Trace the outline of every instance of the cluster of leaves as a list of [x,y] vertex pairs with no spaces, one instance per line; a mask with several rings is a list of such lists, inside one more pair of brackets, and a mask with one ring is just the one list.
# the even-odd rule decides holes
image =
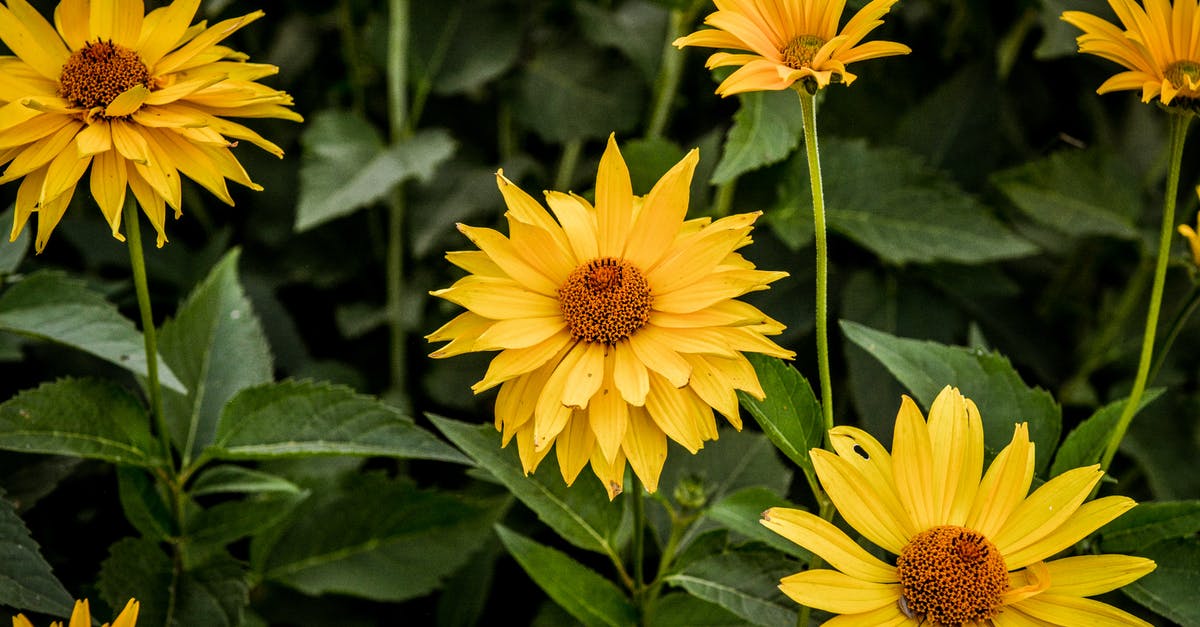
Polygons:
[[[79,194],[45,254],[29,258],[27,236],[0,246],[0,368],[5,373],[0,412],[0,607],[63,616],[76,596],[119,609],[130,595],[142,601],[141,625],[394,625],[397,615],[446,626],[484,623],[501,610],[511,623],[604,625],[796,624],[798,608],[775,590],[779,577],[802,569],[809,555],[757,524],[758,512],[775,505],[814,507],[804,485],[815,480],[807,451],[822,440],[812,380],[812,217],[799,107],[790,91],[719,99],[700,55],[667,46],[713,7],[698,0],[457,0],[390,3],[304,0],[268,8],[269,16],[238,35],[237,47],[282,69],[273,84],[294,94],[305,125],[251,121],[289,153],[277,162],[239,147],[238,155],[266,192],[238,194],[231,212],[185,184],[185,218],[171,225],[171,244],[148,255],[158,327],[170,452],[154,434],[144,393],[146,366],[124,251],[84,194]],[[854,87],[833,86],[821,97],[819,117],[831,250],[836,421],[862,425],[886,443],[902,392],[926,406],[943,385],[956,385],[979,404],[992,452],[1009,439],[1014,421],[1029,421],[1040,480],[1098,459],[1132,380],[1161,195],[1164,121],[1134,96],[1095,96],[1109,68],[1074,54],[1073,32],[1056,17],[1082,0],[902,0],[878,36],[911,45],[913,55],[862,63]],[[741,399],[758,426],[727,433],[693,457],[672,446],[657,496],[644,504],[651,531],[635,534],[629,491],[612,503],[589,476],[566,489],[550,456],[531,478],[490,427],[492,396],[471,397],[466,383],[482,374],[486,355],[431,362],[421,337],[458,311],[425,295],[455,279],[441,252],[466,247],[453,224],[498,225],[504,208],[491,175],[500,167],[524,188],[587,191],[604,138],[616,131],[639,194],[693,145],[701,148],[690,212],[765,211],[748,253],[759,266],[793,274],[754,302],[790,326],[782,340],[801,355],[794,365],[755,359],[767,400]],[[1179,332],[1104,488],[1144,502],[1078,549],[1144,555],[1158,561],[1157,571],[1105,600],[1162,621],[1200,625],[1194,592],[1200,582],[1200,474],[1185,471],[1200,448],[1200,362],[1192,350],[1200,331],[1182,314]],[[1181,252],[1169,272],[1165,326],[1195,298],[1194,269]],[[398,73],[389,47],[398,28],[408,33],[404,120],[389,106],[387,77]],[[208,0],[202,10],[213,20],[253,9],[239,0]],[[648,565],[647,585],[636,599],[628,579]],[[391,20],[396,5],[409,5],[407,21]],[[630,558],[645,540],[644,565]],[[386,302],[389,275],[400,293]]]

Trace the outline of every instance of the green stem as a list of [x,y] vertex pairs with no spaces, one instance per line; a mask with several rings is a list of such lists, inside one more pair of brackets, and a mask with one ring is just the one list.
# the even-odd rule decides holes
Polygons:
[[1172,321],[1167,334],[1157,352],[1157,356],[1147,378],[1147,385],[1152,384],[1155,380],[1173,343],[1187,322],[1200,304],[1200,284],[1194,284],[1184,304]]
[[641,481],[634,472],[632,484],[631,504],[633,512],[632,560],[633,582],[633,595],[635,604],[644,619],[646,609],[644,606],[646,589],[644,575],[644,543],[646,519],[644,508],[644,491]]
[[1170,160],[1161,226],[1157,259],[1146,320],[1139,363],[1133,387],[1116,425],[1112,432],[1101,462],[1102,469],[1107,470],[1138,408],[1148,380],[1158,320],[1160,312],[1171,243],[1174,230],[1174,217],[1182,157],[1190,115],[1172,112],[1170,116]]
[[670,116],[672,104],[681,78],[685,53],[672,45],[675,40],[685,35],[693,20],[695,13],[691,10],[676,9],[671,11],[669,24],[663,46],[659,70],[655,84],[650,117],[645,133],[646,139],[654,139],[662,136]]
[[[137,201],[132,194],[127,194],[123,209],[123,216],[128,236],[128,247],[138,305],[141,317],[145,356],[147,368],[147,383],[151,414],[168,465],[173,471],[170,436],[162,406],[162,396],[159,378],[156,329],[153,318],[139,222]],[[183,450],[185,463],[190,454],[190,450]]]
[[735,177],[717,186],[717,188],[712,203],[712,208],[711,212],[713,216],[718,218],[728,216],[731,209],[737,185],[738,179],[739,178]]
[[582,151],[583,142],[579,139],[573,139],[564,144],[563,149],[555,179],[555,190],[564,191],[568,191],[580,156]]
[[354,112],[360,115],[365,115],[366,84],[359,60],[359,37],[355,28],[350,0],[340,0],[338,18],[343,59],[347,67],[347,75],[351,93],[351,107]]
[[[407,332],[402,313],[402,304],[405,287],[405,213],[406,201],[404,187],[398,184],[391,196],[388,208],[386,265],[386,303],[390,342],[390,375],[391,387],[402,404],[407,404]],[[409,0],[390,0],[389,7],[391,22],[389,35],[387,85],[390,130],[393,143],[399,142],[410,134],[411,126],[406,95],[407,73],[407,55],[409,39]]]
[[828,445],[828,432],[833,426],[833,401],[829,362],[827,308],[827,286],[828,260],[823,190],[817,138],[815,95],[801,87],[797,89],[802,107],[805,143],[813,203],[814,233],[816,252],[816,302],[815,319],[818,365],[825,436]]

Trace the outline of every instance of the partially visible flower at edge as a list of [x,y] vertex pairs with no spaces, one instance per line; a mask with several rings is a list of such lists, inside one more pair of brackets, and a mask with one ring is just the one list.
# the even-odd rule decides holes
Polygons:
[[82,177],[91,166],[90,190],[116,238],[123,240],[119,228],[126,194],[130,189],[157,232],[157,246],[165,243],[165,205],[181,216],[181,173],[200,184],[225,203],[233,205],[225,179],[259,191],[231,151],[237,140],[246,140],[281,158],[283,150],[251,130],[224,117],[266,117],[302,121],[301,116],[287,108],[293,103],[290,95],[254,82],[279,71],[274,65],[247,63],[247,56],[218,43],[264,14],[260,10],[207,27],[206,21],[189,26],[201,0],[176,0],[145,15],[143,0],[113,0],[106,9],[84,0],[63,0],[54,11],[54,27],[25,0],[10,0],[0,7],[0,37],[17,56],[0,56],[0,165],[6,165],[0,184],[24,178],[18,190],[11,239],[16,238],[33,212],[39,213],[35,248],[40,253],[67,208]]
[[1060,18],[1081,30],[1083,34],[1077,37],[1079,52],[1098,56],[1123,66],[1128,69],[1107,79],[1096,91],[1101,94],[1124,90],[1140,90],[1142,102],[1149,102],[1157,97],[1163,105],[1171,105],[1176,98],[1191,100],[1200,98],[1200,37],[1193,35],[1200,27],[1200,13],[1194,0],[1176,0],[1173,5],[1166,0],[1147,0],[1145,8],[1133,0],[1108,0],[1125,30],[1087,11],[1064,11]]
[[781,333],[785,326],[736,297],[765,288],[788,273],[761,271],[735,251],[748,244],[757,213],[686,220],[690,184],[699,153],[693,149],[658,181],[645,197],[633,196],[629,171],[611,135],[597,173],[595,205],[578,195],[551,191],[544,193],[553,217],[535,200],[498,172],[497,183],[507,205],[508,237],[491,229],[458,225],[480,250],[447,253],[447,259],[470,273],[450,287],[430,293],[469,309],[427,337],[431,341],[450,341],[430,356],[441,358],[477,351],[497,351],[483,379],[471,387],[477,394],[500,384],[494,420],[505,446],[515,437],[524,471],[530,474],[554,446],[561,472],[568,486],[588,463],[611,497],[621,492],[626,460],[648,490],[654,493],[668,450],[668,437],[693,453],[718,436],[714,409],[740,430],[737,389],[762,399],[764,393],[744,351],[792,359],[795,355],[765,337]]
[[[131,598],[115,620],[111,623],[111,627],[135,627],[140,607],[139,602]],[[88,599],[76,601],[74,608],[67,627],[91,627],[92,623]],[[32,623],[21,613],[12,618],[13,627],[33,627]],[[63,627],[60,621],[51,622],[51,627]],[[110,627],[110,623],[104,623],[102,627]]]
[[828,432],[836,453],[814,448],[810,457],[824,489],[847,523],[872,543],[898,557],[892,566],[871,554],[831,523],[805,511],[772,507],[763,514],[762,524],[823,558],[834,569],[813,569],[783,578],[779,589],[801,604],[839,614],[825,625],[1060,625],[1149,625],[1126,612],[1088,597],[1122,587],[1155,569],[1152,559],[1121,555],[1084,555],[1045,561],[1137,505],[1125,496],[1110,496],[1083,503],[1103,474],[1098,465],[1073,469],[1053,478],[1029,495],[1034,469],[1034,449],[1025,423],[1017,424],[1013,438],[983,474],[984,445],[982,420],[974,403],[947,386],[931,405],[928,424],[913,401],[905,396],[897,416],[891,454],[871,435],[854,427],[838,426]]
[[[1180,224],[1177,228],[1178,233],[1184,237],[1188,243],[1194,265],[1200,269],[1200,233],[1188,224]],[[1200,212],[1197,213],[1197,227],[1200,228]],[[1200,187],[1197,187],[1197,193],[1200,194]]]
[[741,66],[719,85],[715,92],[722,96],[751,91],[787,89],[799,80],[820,90],[835,81],[850,85],[857,77],[845,69],[849,63],[874,58],[907,54],[912,51],[907,45],[885,41],[860,42],[874,29],[883,23],[882,18],[898,0],[873,0],[854,15],[839,33],[838,26],[845,4],[845,0],[715,0],[717,11],[705,17],[705,24],[712,26],[673,41],[675,47],[693,46],[739,50],[747,53],[716,52],[709,57],[705,67]]

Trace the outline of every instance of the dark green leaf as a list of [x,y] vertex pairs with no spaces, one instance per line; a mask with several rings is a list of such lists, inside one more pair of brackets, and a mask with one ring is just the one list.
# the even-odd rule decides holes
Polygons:
[[1153,572],[1124,587],[1122,591],[1142,605],[1182,625],[1200,625],[1200,605],[1196,601],[1196,591],[1200,589],[1200,538],[1193,536],[1188,538],[1168,540],[1137,551],[1138,555],[1152,559],[1156,562],[1157,566]]
[[741,404],[754,417],[773,444],[807,473],[812,473],[812,465],[809,456],[810,449],[821,446],[824,436],[823,419],[820,406],[809,383],[796,369],[779,359],[748,353],[748,358],[754,366],[765,395],[764,400],[759,400],[743,392],[738,392]]
[[413,82],[430,84],[434,93],[445,95],[477,90],[512,67],[519,58],[521,35],[520,12],[509,10],[499,3],[476,0],[451,0],[438,2],[417,2],[412,4],[412,23],[420,26],[413,29],[410,50]]
[[1048,392],[1039,388],[1029,388],[1004,356],[999,354],[943,345],[939,343],[896,337],[843,319],[840,326],[846,337],[882,362],[896,378],[909,389],[920,403],[927,408],[945,386],[954,386],[977,404],[984,424],[985,444],[993,453],[1008,445],[1012,438],[1015,423],[1028,422],[1031,441],[1035,444],[1037,469],[1044,470],[1049,463],[1061,430],[1061,409]]
[[40,548],[7,499],[0,497],[0,562],[3,566],[0,576],[0,604],[18,609],[41,612],[63,617],[69,616],[73,606],[73,598],[53,574],[50,566],[41,555]]
[[189,520],[187,526],[189,544],[201,547],[208,545],[214,548],[220,548],[236,540],[256,534],[273,526],[288,516],[293,508],[305,498],[306,494],[260,493],[241,500],[222,502],[194,513]]
[[648,610],[645,624],[649,627],[740,627],[745,624],[742,619],[732,613],[717,605],[685,593],[671,593],[656,599]]
[[87,457],[123,464],[153,467],[162,463],[158,445],[149,431],[149,416],[139,400],[123,388],[108,382],[86,379],[64,379],[24,391],[0,405],[0,447],[7,450]]
[[208,468],[201,472],[192,484],[189,491],[194,496],[223,493],[253,493],[276,492],[298,494],[301,490],[298,486],[284,478],[272,474],[235,465],[221,465]]
[[1070,236],[1106,235],[1126,239],[1139,237],[1135,222],[1142,205],[1138,186],[1127,184],[1136,178],[1136,174],[1126,161],[1106,152],[1092,150],[1058,152],[1044,159],[1027,163],[993,175],[992,181],[1013,204],[1035,221]]
[[750,623],[767,627],[790,627],[797,623],[797,605],[778,592],[779,579],[802,569],[798,563],[782,558],[777,553],[761,550],[742,550],[716,555],[691,565],[681,573],[668,576],[667,581],[673,585],[680,586],[699,598],[720,605]]
[[502,484],[560,536],[580,548],[617,556],[616,536],[622,519],[621,503],[610,503],[603,487],[584,472],[570,489],[565,485],[555,467],[553,455],[547,457],[536,473],[526,477],[514,446],[504,449],[500,448],[500,437],[490,425],[472,425],[439,417],[430,416],[436,427]]
[[1200,500],[1183,501],[1153,502],[1142,503],[1104,527],[1101,533],[1101,541],[1104,553],[1140,553],[1144,548],[1163,540],[1182,538],[1192,536],[1200,532]]
[[314,455],[374,455],[430,459],[466,463],[467,459],[392,407],[375,398],[361,395],[343,386],[307,381],[284,381],[245,389],[232,398],[223,409],[210,455],[228,459],[264,459],[278,457]]
[[748,431],[739,433],[728,429],[721,429],[719,439],[706,443],[704,448],[695,455],[671,453],[660,477],[660,489],[666,494],[672,494],[680,484],[688,482],[702,487],[706,500],[710,503],[744,487],[757,486],[779,495],[785,494],[791,482],[792,472],[778,457],[772,444],[760,434]]
[[[142,335],[131,322],[101,295],[89,289],[84,282],[55,271],[42,271],[33,274],[14,284],[0,296],[0,330],[57,342],[89,353],[142,376],[148,374]],[[187,391],[179,379],[160,360],[159,375],[161,384],[178,392]]]
[[513,107],[514,116],[546,141],[562,143],[573,140],[605,138],[612,132],[622,133],[635,128],[640,119],[644,89],[635,70],[624,65],[605,62],[604,57],[582,46],[546,47],[526,62],[517,83],[518,92]]
[[390,480],[378,474],[350,475],[344,487],[317,492],[293,511],[293,517],[268,539],[255,538],[252,548],[252,563],[264,578],[284,584],[310,595],[336,593],[395,603],[429,593],[467,561],[487,539],[487,530],[504,510],[494,501],[477,501],[441,492],[420,490],[404,482]]
[[[577,0],[574,5],[585,36],[593,43],[613,47],[621,51],[638,69],[647,83],[652,83],[656,78],[663,53],[662,39],[668,25],[668,12],[647,2],[637,0],[621,3],[609,10],[596,4]],[[678,54],[674,49],[666,54]]]
[[741,105],[734,117],[734,122],[727,135],[721,159],[711,177],[711,183],[717,185],[725,183],[745,173],[783,160],[799,145],[803,130],[802,114],[799,101],[795,93],[790,90],[777,91],[757,91],[738,95]]
[[495,529],[504,545],[534,582],[554,601],[584,625],[601,627],[632,626],[638,623],[637,610],[621,590],[613,583],[558,550],[539,544],[498,524]]
[[346,215],[380,200],[398,183],[413,178],[427,180],[438,166],[452,155],[456,144],[444,130],[424,130],[389,147],[384,146],[375,129],[366,121],[350,113],[337,111],[325,111],[317,114],[302,135],[304,153],[301,167],[299,196],[294,227],[296,231],[303,231],[330,220]]
[[[1057,452],[1050,473],[1052,477],[1071,469],[1098,463],[1107,445],[1112,432],[1128,399],[1127,398],[1112,402],[1099,409],[1090,417],[1082,422],[1065,437]],[[1160,387],[1146,391],[1140,402],[1139,411],[1159,397],[1163,391]]]
[[[25,258],[28,253],[31,238],[29,229],[23,229],[14,241],[0,240],[0,274],[8,274],[14,272]],[[14,207],[10,206],[7,210],[0,214],[0,224],[12,224],[14,215]]]
[[654,139],[637,139],[621,142],[620,150],[630,172],[632,188],[635,194],[644,194],[649,192],[660,177],[685,156],[686,152],[673,142],[659,137]]
[[243,614],[249,602],[249,586],[246,579],[246,568],[242,563],[226,555],[222,555],[201,567],[184,574],[177,599],[174,624],[180,627],[237,627],[243,624]]
[[[972,264],[1026,256],[1037,251],[1034,245],[1016,235],[974,197],[961,189],[945,175],[930,168],[918,157],[897,148],[872,148],[865,141],[829,139],[821,142],[824,195],[828,228],[849,238],[891,264],[924,263],[943,261]],[[806,158],[799,153],[790,163],[790,175],[785,181],[782,193],[786,205],[777,209],[770,223],[784,237],[812,222],[812,202]]]
[[171,320],[164,322],[159,337],[160,352],[190,391],[185,395],[164,390],[163,406],[175,442],[188,460],[213,441],[219,415],[225,405],[240,389],[271,380],[273,373],[272,358],[262,327],[239,281],[237,268],[240,252],[236,249],[224,257],[196,287]]
[[120,503],[127,519],[145,538],[161,541],[176,535],[177,531],[170,509],[161,488],[144,469],[132,467],[118,467],[117,472]]
[[746,537],[763,542],[794,557],[807,561],[812,556],[809,552],[759,523],[762,512],[772,507],[796,507],[777,493],[760,487],[748,487],[730,495],[712,505],[706,513],[709,518]]

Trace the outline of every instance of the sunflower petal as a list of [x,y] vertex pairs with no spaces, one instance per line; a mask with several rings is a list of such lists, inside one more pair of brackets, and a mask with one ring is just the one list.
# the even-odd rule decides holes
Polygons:
[[900,584],[888,584],[863,581],[837,571],[825,569],[805,571],[783,578],[779,586],[782,592],[800,604],[838,614],[854,614],[872,611],[890,606],[895,606],[901,594]]
[[1083,504],[1068,520],[1052,532],[1033,543],[1010,554],[1004,555],[1006,566],[1011,570],[1022,568],[1034,562],[1040,561],[1069,547],[1109,522],[1118,517],[1136,505],[1132,499],[1120,496],[1109,496]]
[[894,583],[898,581],[896,568],[885,563],[869,553],[834,525],[808,512],[794,509],[775,507],[764,512],[760,522],[769,529],[819,556],[836,569],[858,580],[876,583]]
[[1153,571],[1156,567],[1155,561],[1146,558],[1122,555],[1082,555],[1047,562],[1051,584],[1046,592],[1059,595],[1089,597],[1105,593],[1122,587]]

